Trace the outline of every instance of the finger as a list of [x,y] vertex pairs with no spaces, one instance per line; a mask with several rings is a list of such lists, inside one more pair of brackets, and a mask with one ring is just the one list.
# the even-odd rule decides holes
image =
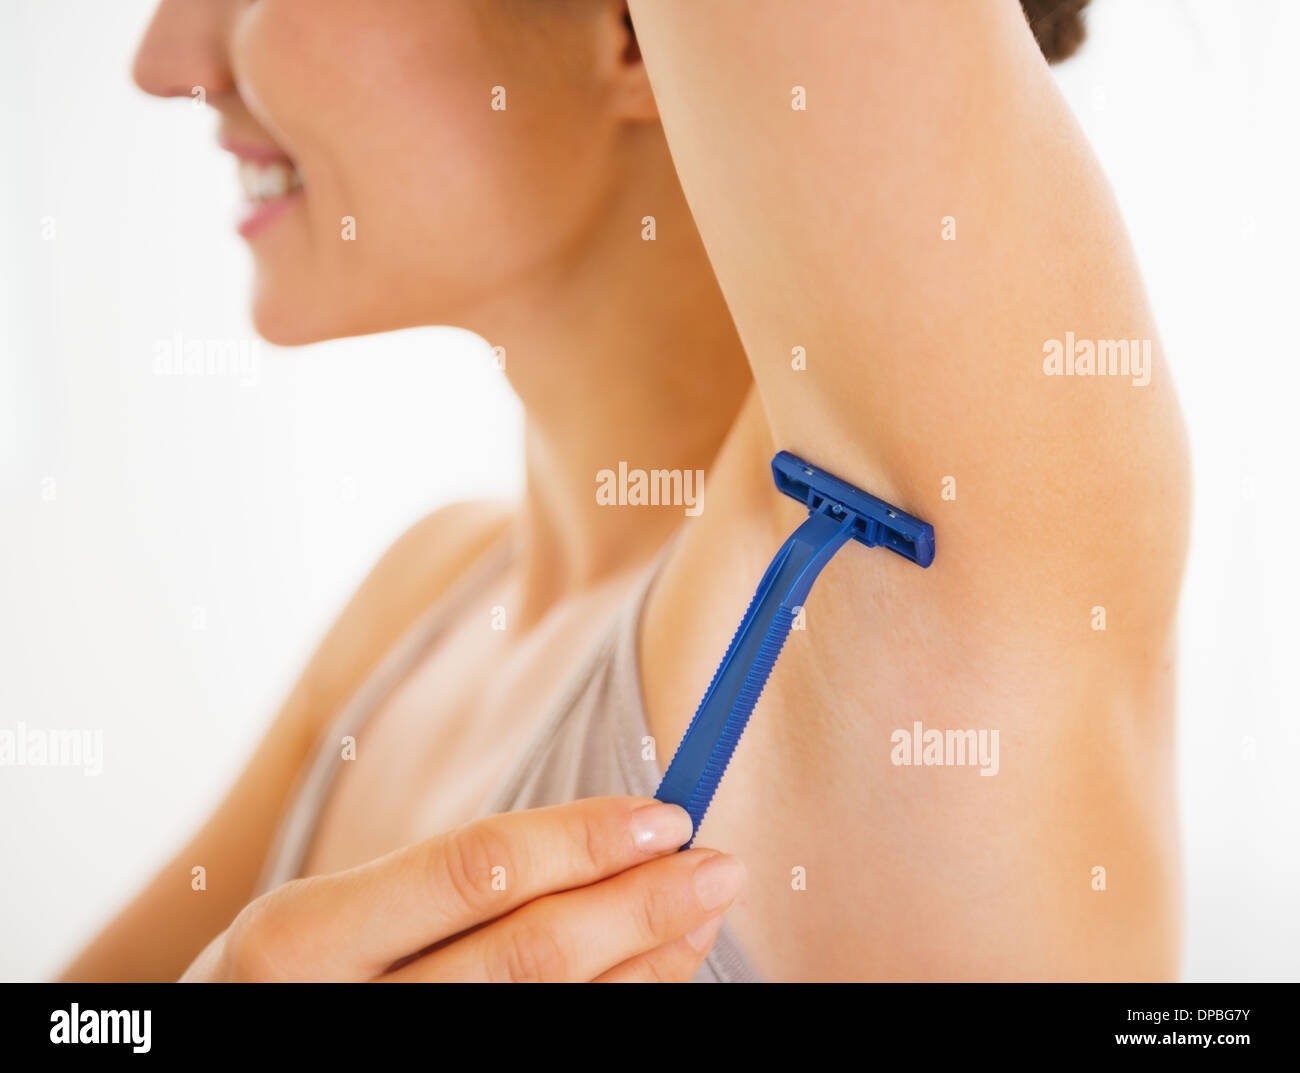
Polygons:
[[595,983],[655,983],[688,982],[692,980],[716,938],[722,922],[723,916],[719,915],[680,939],[628,960],[597,977]]
[[647,863],[587,887],[544,897],[383,977],[393,981],[446,980],[516,982],[575,982],[591,980],[624,961],[678,939],[726,909],[744,886],[744,867],[735,858],[709,850],[691,850]]
[[371,979],[402,959],[546,895],[596,882],[678,848],[691,836],[691,819],[680,807],[635,797],[608,797],[490,817],[398,851],[354,869],[290,884],[253,905],[241,939],[258,951],[253,960],[291,966],[305,977],[320,979]]

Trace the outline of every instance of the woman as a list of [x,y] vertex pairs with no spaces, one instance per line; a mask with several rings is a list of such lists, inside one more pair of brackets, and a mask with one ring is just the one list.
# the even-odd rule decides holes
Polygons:
[[[1046,68],[1080,42],[1079,2],[827,0],[813,7],[774,0],[371,0],[362,17],[348,0],[163,0],[136,57],[136,81],[157,96],[206,95],[253,203],[242,227],[256,266],[254,321],[267,340],[286,345],[432,323],[458,323],[504,349],[506,374],[526,407],[526,494],[516,507],[461,503],[427,517],[394,543],[332,628],[237,785],[200,833],[69,969],[70,978],[589,979],[1123,979],[1176,977],[1180,934],[1172,756],[1174,616],[1186,541],[1189,478],[1180,416],[1131,253],[1107,185]],[[648,801],[768,560],[803,512],[773,489],[767,462],[784,448],[933,523],[940,552],[931,570],[851,545],[826,568],[702,827],[701,849],[672,853],[690,834],[683,812]],[[618,465],[704,474],[703,508],[602,505],[592,488]],[[973,731],[996,744],[996,765],[928,764],[903,743],[932,731]],[[1081,357],[1115,351],[1124,340],[1124,369]],[[202,865],[208,890],[191,891],[191,868]]]

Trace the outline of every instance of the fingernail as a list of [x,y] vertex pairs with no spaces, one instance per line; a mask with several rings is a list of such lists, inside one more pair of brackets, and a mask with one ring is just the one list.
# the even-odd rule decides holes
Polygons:
[[689,932],[684,938],[695,951],[700,952],[706,949],[714,940],[720,928],[722,921],[722,917],[718,916]]
[[734,900],[744,886],[745,868],[737,858],[724,854],[718,854],[708,858],[696,868],[693,878],[694,889],[701,906],[706,910],[716,909]]
[[630,826],[636,846],[642,851],[653,852],[679,847],[692,837],[693,825],[689,814],[679,806],[667,803],[658,803],[637,809],[630,816]]

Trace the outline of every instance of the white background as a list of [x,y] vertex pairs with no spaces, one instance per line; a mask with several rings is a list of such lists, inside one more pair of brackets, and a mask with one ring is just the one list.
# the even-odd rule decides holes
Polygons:
[[[257,380],[155,376],[154,343],[163,338],[249,339],[246,254],[231,228],[236,197],[232,163],[214,147],[213,116],[185,101],[151,102],[129,85],[129,54],[151,8],[145,0],[0,0],[0,99],[5,102],[0,174],[0,725],[104,730],[105,772],[95,779],[69,769],[0,767],[0,978],[44,978],[61,964],[206,815],[251,749],[332,614],[394,535],[434,505],[471,494],[511,494],[519,484],[520,413],[480,339],[451,329],[429,329],[282,352],[261,343]],[[1089,44],[1058,76],[1116,187],[1141,259],[1191,428],[1196,478],[1194,538],[1182,614],[1180,778],[1187,899],[1187,979],[1300,979],[1300,695],[1297,685],[1297,449],[1298,139],[1300,4],[1275,0],[1093,0]],[[1080,526],[1123,526],[1124,519],[1097,517]]]

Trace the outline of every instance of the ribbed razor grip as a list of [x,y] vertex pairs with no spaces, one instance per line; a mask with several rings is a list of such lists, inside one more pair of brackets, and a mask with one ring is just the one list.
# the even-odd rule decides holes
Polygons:
[[[769,678],[792,627],[794,613],[782,607],[766,631],[757,654],[702,772],[685,806],[697,831],[706,813],[757,702]],[[694,834],[684,847],[689,848],[694,840]]]
[[792,628],[795,613],[803,605],[820,570],[848,540],[854,539],[869,547],[884,546],[924,568],[934,560],[933,527],[783,450],[771,462],[777,489],[807,505],[810,513],[772,559],[655,794],[657,799],[681,805],[690,815],[694,830],[684,849],[691,845]]
[[853,515],[834,515],[829,507],[810,516],[783,545],[766,570],[744,616],[656,792],[656,798],[681,805],[690,815],[697,832],[791,629],[796,609],[801,606],[821,568],[852,535]]

